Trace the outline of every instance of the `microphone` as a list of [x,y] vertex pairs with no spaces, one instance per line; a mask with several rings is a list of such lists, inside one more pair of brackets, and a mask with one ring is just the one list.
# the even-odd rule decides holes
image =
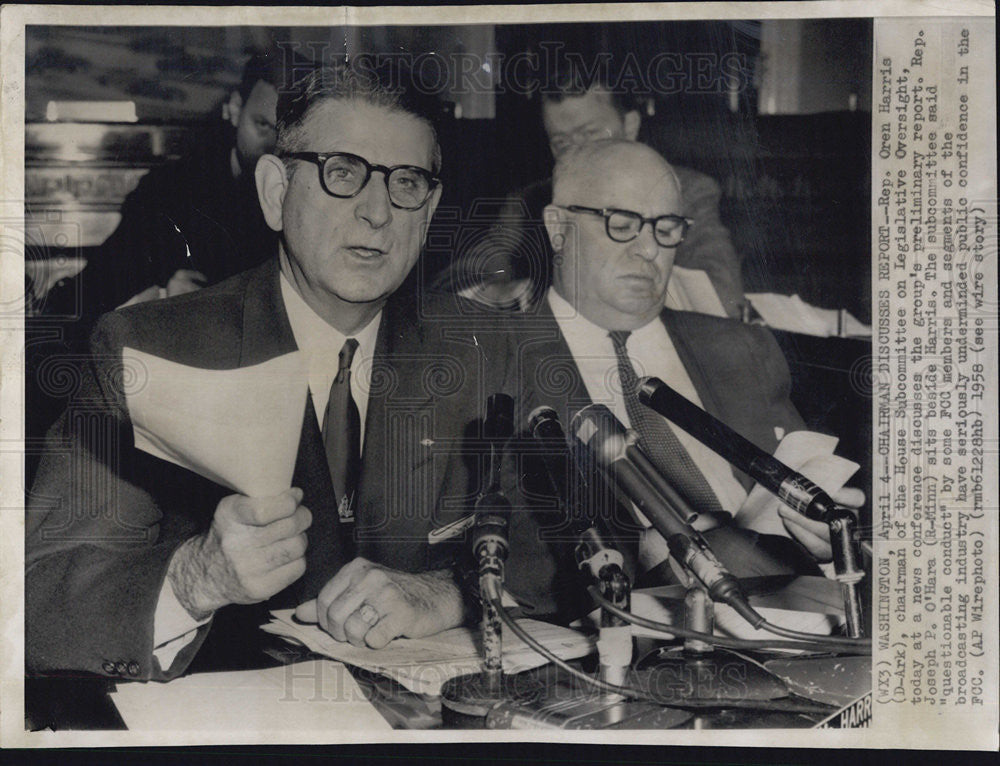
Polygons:
[[655,468],[613,413],[605,405],[590,405],[577,412],[571,424],[572,433],[592,453],[603,470],[611,477],[621,493],[631,500],[664,538],[674,558],[700,581],[713,600],[725,603],[741,614],[756,628],[765,620],[751,608],[736,579],[718,560],[701,534],[694,529],[687,520],[690,514],[678,509],[658,491],[658,485],[667,483],[662,477],[655,485],[647,476],[647,472],[656,472]]
[[[631,584],[624,570],[624,559],[620,551],[608,541],[600,528],[600,516],[585,506],[594,497],[577,452],[572,454],[557,413],[552,407],[540,406],[529,415],[529,430],[535,440],[545,447],[542,458],[551,483],[561,501],[575,541],[574,555],[578,569],[587,572],[604,597],[623,610],[629,611],[631,607]],[[597,644],[601,680],[620,686],[626,682],[633,653],[632,631],[627,622],[606,609],[601,609],[600,632]],[[567,476],[567,463],[574,465],[572,485]],[[578,490],[575,500],[569,495],[572,489]]]
[[479,566],[480,579],[491,575],[502,582],[504,562],[508,552],[507,526],[512,507],[501,488],[501,464],[504,445],[514,434],[514,401],[509,395],[498,393],[488,397],[483,424],[483,433],[490,443],[489,464],[483,484],[483,488],[475,502],[475,525],[472,541],[472,549]]
[[721,421],[694,404],[656,377],[645,377],[640,380],[638,396],[640,402],[673,422],[776,495],[789,507],[813,520],[829,521],[837,505],[827,493],[804,476],[747,440]]
[[[603,528],[597,514],[585,506],[592,499],[590,483],[576,455],[571,450],[557,413],[553,408],[543,405],[532,411],[528,419],[528,429],[534,439],[545,448],[542,454],[542,460],[551,484],[562,503],[570,534],[576,541],[575,556],[578,567],[587,571],[593,579],[600,580],[602,569],[609,565],[624,566],[624,560],[620,552],[606,540],[612,536]],[[574,467],[572,481],[567,475],[567,467],[571,463]]]

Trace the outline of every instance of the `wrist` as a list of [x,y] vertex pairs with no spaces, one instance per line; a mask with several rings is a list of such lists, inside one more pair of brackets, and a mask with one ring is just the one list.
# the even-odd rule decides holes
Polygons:
[[186,540],[174,553],[168,566],[167,577],[178,601],[195,621],[205,621],[219,608],[226,604],[214,591],[210,575],[211,559],[209,532]]

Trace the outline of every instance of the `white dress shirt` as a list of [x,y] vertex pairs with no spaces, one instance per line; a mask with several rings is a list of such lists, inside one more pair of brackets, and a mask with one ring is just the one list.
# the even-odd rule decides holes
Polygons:
[[[361,442],[363,446],[365,425],[376,340],[381,320],[381,312],[359,332],[352,336],[344,335],[330,325],[312,310],[282,273],[280,279],[281,294],[297,349],[305,355],[309,390],[320,430],[329,397],[329,390],[339,368],[339,353],[349,336],[359,341],[351,365],[351,394],[358,408],[361,425]],[[195,621],[177,599],[169,579],[165,578],[161,588],[154,617],[153,655],[163,670],[168,669],[180,651],[192,641],[198,628],[210,620]]]
[[[624,425],[632,426],[619,385],[617,358],[609,332],[586,319],[554,289],[549,288],[547,299],[580,373],[592,402],[606,405]],[[697,406],[703,406],[692,382],[663,323],[657,319],[632,332],[627,339],[626,349],[638,377],[650,375],[660,378]],[[748,495],[735,476],[729,463],[686,432],[667,420],[667,423],[704,477],[723,510],[734,516]],[[640,559],[646,567],[654,566],[666,558],[666,544],[658,534],[653,537],[644,534],[640,547]],[[649,522],[636,510],[637,519],[648,528]]]

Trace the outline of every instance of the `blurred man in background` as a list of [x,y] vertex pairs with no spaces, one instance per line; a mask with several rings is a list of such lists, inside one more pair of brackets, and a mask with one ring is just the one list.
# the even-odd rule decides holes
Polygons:
[[223,126],[188,156],[150,171],[122,204],[120,225],[102,245],[83,273],[84,312],[87,326],[101,314],[121,305],[186,293],[217,282],[260,263],[275,254],[277,237],[264,221],[256,196],[253,172],[259,157],[273,150],[276,141],[275,118],[278,93],[283,77],[281,50],[271,49],[252,55],[244,67],[240,86],[229,95],[222,107]]

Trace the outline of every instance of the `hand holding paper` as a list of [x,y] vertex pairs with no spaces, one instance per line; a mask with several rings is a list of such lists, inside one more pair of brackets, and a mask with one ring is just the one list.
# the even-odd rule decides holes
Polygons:
[[303,491],[293,488],[273,498],[249,498],[235,494],[222,499],[216,509],[209,531],[184,543],[171,559],[167,575],[179,601],[195,619],[204,619],[217,609],[230,604],[244,604],[262,601],[279,592],[304,574],[307,539],[305,533],[311,522],[311,514],[301,503]]
[[223,498],[215,510],[210,531],[186,541],[172,556],[167,575],[177,599],[195,620],[202,620],[223,605],[263,601],[299,578],[305,570],[306,530],[312,521],[310,511],[301,505],[302,490],[290,488],[308,390],[301,354],[294,352],[251,367],[228,370],[206,370],[175,363],[127,347],[122,354],[129,364],[145,371],[144,385],[126,393],[137,448],[198,473],[241,494]]
[[[838,441],[836,437],[808,431],[798,431],[787,434],[781,441],[775,452],[776,458],[818,485],[838,502],[855,508],[864,502],[864,495],[858,490],[844,487],[845,482],[859,469],[858,464],[833,454]],[[828,561],[832,555],[828,526],[824,523],[811,520],[792,510],[764,487],[755,484],[736,516],[736,521],[741,526],[761,533],[795,538],[807,548],[813,556],[822,561]]]

